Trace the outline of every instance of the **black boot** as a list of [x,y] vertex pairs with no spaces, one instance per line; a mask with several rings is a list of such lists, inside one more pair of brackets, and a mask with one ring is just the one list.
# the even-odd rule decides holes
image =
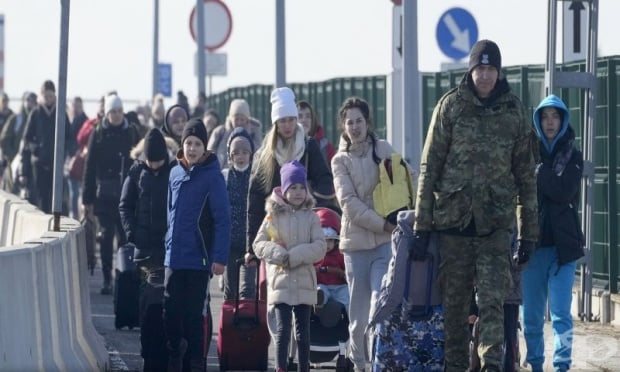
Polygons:
[[100,294],[105,295],[111,295],[112,293],[111,278],[111,270],[107,269],[109,270],[104,269],[103,271],[104,283],[102,288],[100,292]]
[[181,372],[183,369],[183,359],[188,347],[187,341],[182,337],[179,343],[176,348],[173,348],[168,342],[167,347],[169,352],[168,363],[168,372]]

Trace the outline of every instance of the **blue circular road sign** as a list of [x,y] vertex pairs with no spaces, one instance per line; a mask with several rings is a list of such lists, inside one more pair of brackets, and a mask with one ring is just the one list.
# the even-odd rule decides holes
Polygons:
[[472,47],[478,39],[478,30],[476,22],[472,14],[463,8],[456,7],[448,10],[442,14],[437,25],[436,32],[436,36],[438,44],[442,52],[447,56],[456,60],[462,59],[468,55]]

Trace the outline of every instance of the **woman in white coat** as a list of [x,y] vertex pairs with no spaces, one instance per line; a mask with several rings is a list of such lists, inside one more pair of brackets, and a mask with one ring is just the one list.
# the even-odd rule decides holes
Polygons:
[[353,97],[346,99],[339,111],[339,119],[341,134],[338,152],[331,161],[336,195],[343,212],[340,240],[340,248],[345,258],[346,276],[349,287],[350,301],[349,311],[350,357],[355,366],[355,371],[364,371],[366,362],[366,345],[364,333],[369,317],[369,312],[379,293],[382,277],[386,273],[391,255],[390,243],[391,232],[396,227],[375,211],[373,200],[373,192],[379,181],[379,165],[382,160],[390,157],[395,151],[388,142],[378,139],[372,128],[372,123],[369,104],[361,98]]

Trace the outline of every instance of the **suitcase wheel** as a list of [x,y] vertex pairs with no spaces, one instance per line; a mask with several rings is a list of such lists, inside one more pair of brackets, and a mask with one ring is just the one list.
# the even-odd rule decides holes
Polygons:
[[354,371],[354,366],[350,359],[348,358],[344,355],[339,355],[339,356],[336,363],[336,371],[339,372],[350,372]]

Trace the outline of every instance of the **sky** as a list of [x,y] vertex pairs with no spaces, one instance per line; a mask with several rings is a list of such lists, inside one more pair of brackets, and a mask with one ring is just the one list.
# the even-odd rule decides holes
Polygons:
[[[393,3],[388,0],[286,0],[286,74],[288,82],[314,82],[339,77],[384,75],[392,72],[393,31],[392,26]],[[116,90],[125,101],[133,103],[149,100],[152,90],[153,0],[72,0],[71,4],[67,96],[81,95],[87,102],[94,101],[107,91]],[[441,62],[452,62],[439,48],[436,37],[436,29],[443,13],[452,7],[462,7],[472,13],[477,22],[479,39],[486,38],[496,41],[502,50],[503,65],[543,64],[546,56],[547,0],[418,0],[419,67],[421,71],[439,71]],[[4,72],[5,90],[13,99],[11,107],[18,108],[18,99],[25,90],[38,90],[45,79],[58,80],[60,20],[60,0],[0,0],[0,14],[4,14]],[[275,0],[223,0],[230,10],[233,19],[231,37],[217,52],[228,54],[227,76],[216,76],[211,79],[214,94],[232,87],[274,83],[275,76]],[[189,17],[196,0],[160,0],[159,60],[163,63],[171,63],[173,92],[183,90],[193,105],[198,89],[193,60],[197,47],[190,33]],[[599,0],[599,54],[603,56],[620,55],[618,15],[620,11],[620,0]]]

